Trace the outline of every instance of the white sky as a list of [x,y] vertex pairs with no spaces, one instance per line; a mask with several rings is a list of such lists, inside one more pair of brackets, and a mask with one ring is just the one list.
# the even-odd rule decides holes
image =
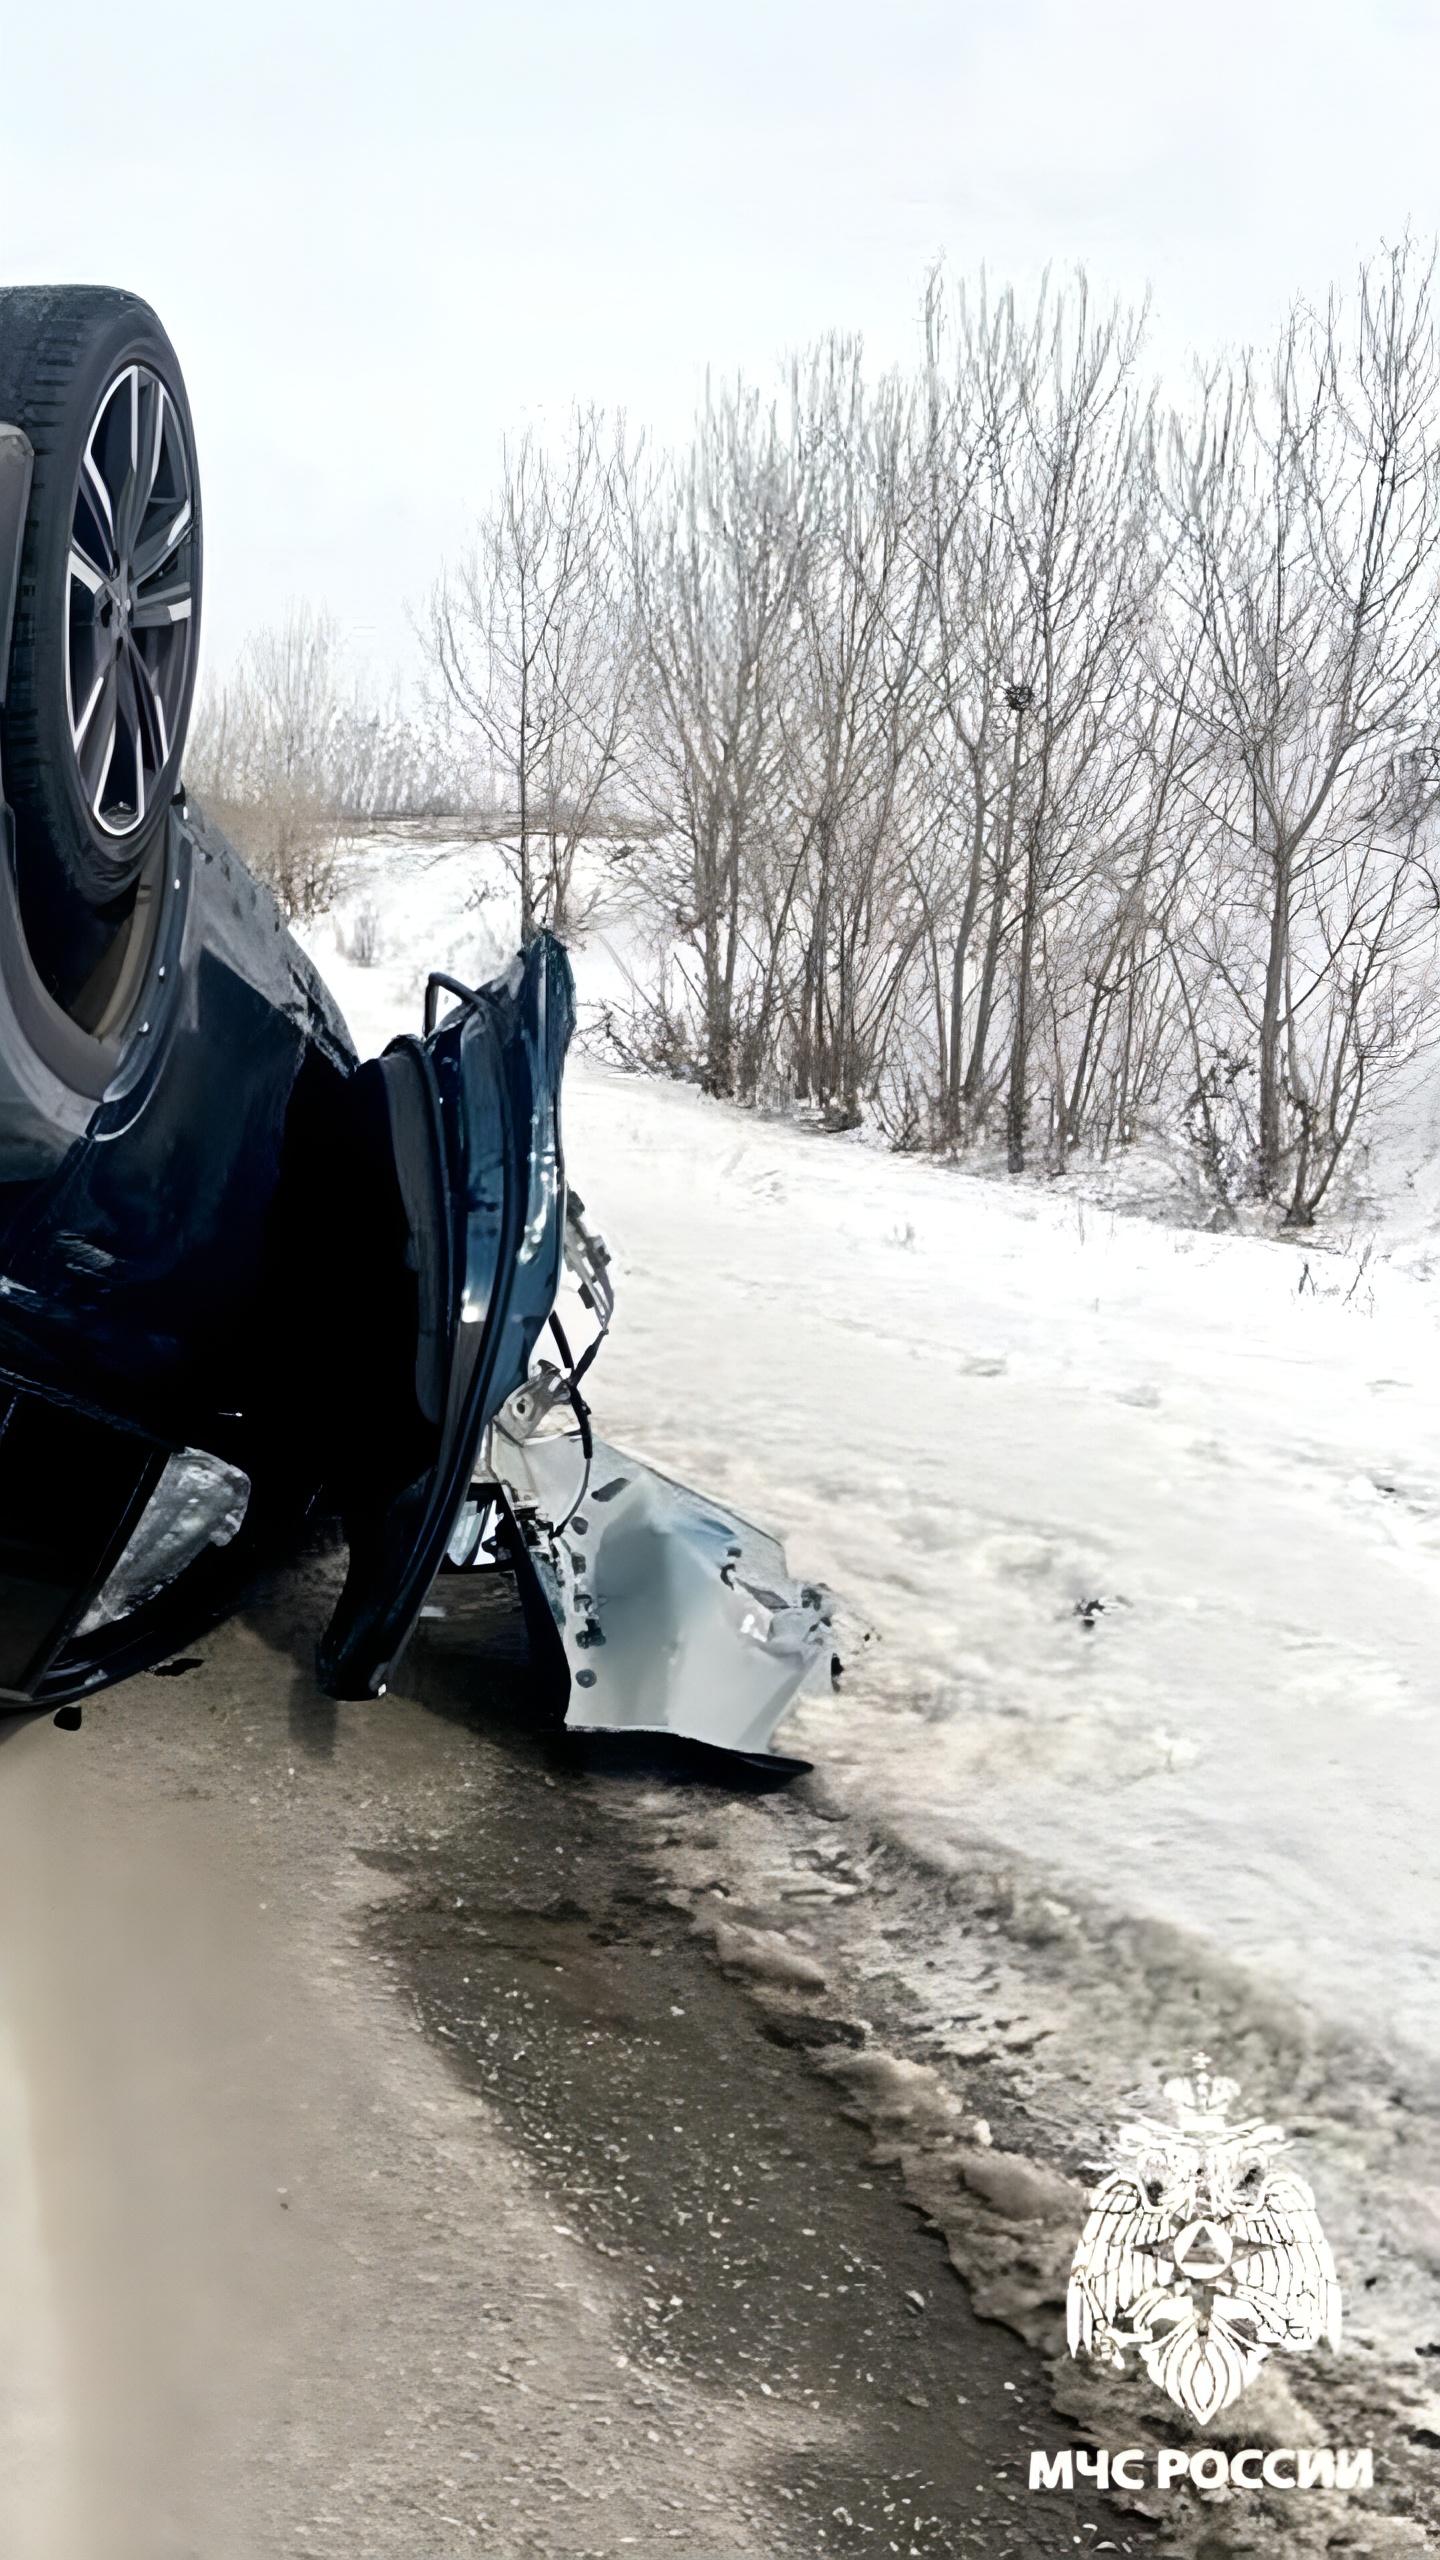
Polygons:
[[84,279],[128,284],[154,302],[180,351],[196,411],[207,518],[207,648],[219,659],[295,594],[329,604],[378,671],[408,655],[407,615],[487,493],[505,431],[593,396],[670,435],[683,431],[709,366],[768,374],[786,348],[835,325],[861,332],[877,361],[909,352],[927,263],[1032,282],[1045,263],[1083,260],[1107,290],[1154,293],[1156,361],[1178,372],[1186,350],[1263,335],[1296,292],[1316,294],[1402,228],[1440,231],[1440,10],[1433,0],[1207,0],[1203,7],[1093,0],[526,0],[146,0],[127,14],[107,0],[0,0],[0,280]]

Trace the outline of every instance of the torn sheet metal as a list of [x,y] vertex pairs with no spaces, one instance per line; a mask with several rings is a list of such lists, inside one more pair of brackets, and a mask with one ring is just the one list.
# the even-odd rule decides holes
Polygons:
[[[739,1753],[763,1752],[808,1674],[831,1663],[830,1593],[790,1579],[780,1543],[736,1513],[596,1438],[588,1465],[580,1433],[552,1432],[529,1436],[536,1403],[526,1389],[502,1414],[491,1437],[490,1472],[524,1550],[511,1535],[509,1562],[533,1576],[556,1628],[570,1682],[565,1721],[570,1729],[668,1733]],[[452,1561],[479,1560],[484,1522],[473,1500],[456,1528]]]

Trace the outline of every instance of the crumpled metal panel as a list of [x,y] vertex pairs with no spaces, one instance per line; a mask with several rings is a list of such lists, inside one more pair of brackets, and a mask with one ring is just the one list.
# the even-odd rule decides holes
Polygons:
[[830,1593],[789,1577],[782,1545],[741,1515],[597,1439],[588,1476],[578,1433],[511,1439],[502,1416],[492,1438],[491,1468],[526,1533],[527,1558],[550,1604],[571,1680],[566,1724],[571,1729],[672,1734],[735,1752],[763,1753],[808,1674],[831,1659]]

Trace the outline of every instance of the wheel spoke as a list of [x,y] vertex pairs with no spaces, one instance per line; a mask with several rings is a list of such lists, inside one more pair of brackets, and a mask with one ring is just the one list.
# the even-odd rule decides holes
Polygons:
[[[132,653],[126,648],[116,660],[117,725],[114,753],[98,812],[105,819],[105,799],[112,788],[121,795],[119,805],[130,812],[128,823],[134,825],[144,814],[144,780],[142,747],[143,715],[137,693],[136,672]],[[133,786],[133,797],[125,797],[127,778]]]
[[118,565],[114,539],[113,517],[108,492],[91,455],[87,450],[75,509],[72,539],[79,550],[97,562],[105,576],[113,575]]
[[120,506],[117,510],[117,537],[123,555],[132,560],[159,472],[164,439],[165,403],[163,388],[152,376],[141,381],[137,372],[132,398],[131,437],[131,464]]
[[99,817],[101,798],[113,756],[118,716],[116,664],[112,659],[101,676],[98,697],[89,710],[83,747],[76,751],[85,796],[93,814]]
[[117,548],[122,561],[128,559],[142,519],[143,505],[140,493],[148,456],[143,413],[148,404],[143,397],[137,368],[132,368],[129,375],[125,441],[123,447],[123,465],[119,488],[115,495],[114,519]]
[[131,615],[131,630],[166,629],[191,617],[193,610],[193,598],[189,585],[185,583],[154,591],[143,597],[137,597]]
[[141,521],[154,493],[159,476],[162,461],[168,405],[164,387],[158,381],[153,384],[152,402],[153,414],[147,438],[147,460],[141,479],[142,494],[139,515]]
[[95,680],[78,718],[72,721],[72,738],[78,758],[112,668],[111,663],[107,663]]
[[77,580],[93,594],[100,592],[107,584],[106,574],[86,554],[77,542],[72,538],[70,557],[70,576]]
[[101,471],[94,458],[92,434],[91,446],[87,448],[84,460],[84,466],[93,500],[98,507],[102,528],[113,544],[115,525],[115,514],[111,495]]
[[132,555],[132,570],[137,587],[143,585],[160,570],[191,527],[193,516],[192,504],[188,496],[161,530],[136,543]]
[[[153,672],[133,641],[127,651],[127,664],[137,716],[137,771],[143,798],[143,777],[146,764],[158,775],[168,756],[168,730],[162,698]],[[141,750],[148,746],[148,756]]]
[[[144,816],[146,804],[146,758],[143,750],[148,723],[145,714],[145,692],[138,680],[136,660],[131,652],[127,655],[125,671],[128,675],[134,717],[131,731],[134,773],[135,814],[137,824]],[[164,757],[153,762],[152,769],[157,772]]]
[[112,541],[120,543],[119,522],[121,501],[132,476],[135,423],[136,368],[131,366],[117,378],[96,420],[87,443],[85,461],[91,487]]

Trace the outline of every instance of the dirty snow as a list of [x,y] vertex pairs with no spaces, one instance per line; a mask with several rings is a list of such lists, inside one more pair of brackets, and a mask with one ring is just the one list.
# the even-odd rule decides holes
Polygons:
[[[791,1568],[842,1595],[839,1687],[799,1698],[775,1744],[816,1764],[784,1827],[736,1818],[714,1934],[740,1968],[740,1932],[780,1929],[880,2057],[930,2073],[935,2099],[899,2132],[911,2198],[935,2218],[978,2307],[1052,2352],[1079,2206],[1018,2237],[969,2191],[987,2113],[1005,2124],[1004,2151],[1087,2186],[1121,2119],[1203,2048],[1297,2138],[1345,2291],[1344,2354],[1304,2380],[1315,2410],[1274,2420],[1358,2442],[1384,2406],[1393,2476],[1415,2456],[1427,2357],[1440,2352],[1440,1867],[1431,1850],[1440,1646],[1440,1263],[1425,1203],[1440,1205],[1440,1118],[1420,1076],[1367,1178],[1385,1214],[1304,1242],[1208,1231],[1097,1207],[1080,1185],[1011,1184],[708,1101],[691,1088],[607,1067],[583,1035],[565,1086],[567,1172],[614,1249],[618,1315],[587,1387],[603,1435],[738,1508],[784,1539]],[[417,1021],[426,966],[478,973],[508,947],[506,899],[466,907],[478,856],[372,847],[360,882],[380,923],[373,967],[348,959],[344,907],[310,942],[364,1048]],[[620,989],[627,946],[618,930],[576,954],[582,1022],[595,1026]],[[1055,2405],[1096,2431],[1131,2421],[1060,2353]],[[670,1850],[671,1884],[703,1899],[707,1856]]]
[[[1440,1689],[1440,1296],[1419,1259],[1164,1226],[729,1109],[679,1085],[624,1075],[578,1058],[566,1084],[568,1171],[614,1247],[620,1312],[591,1390],[604,1432],[739,1505],[785,1537],[793,1570],[828,1580],[851,1605],[855,1642],[839,1695],[804,1700],[778,1740],[836,1771],[929,1859],[978,1839],[1010,1844],[1076,1887],[1174,1923],[1330,2019],[1360,2019],[1424,2070],[1440,2065],[1440,1868],[1431,1854],[1431,1757]],[[437,860],[374,847],[340,911],[309,938],[364,1048],[414,1022],[426,965],[478,969],[506,948],[507,903],[492,868],[484,903],[466,908],[483,857],[457,850]],[[362,905],[378,920],[376,965],[356,967],[341,948]],[[576,959],[583,1009],[615,967],[602,945]]]
[[[768,1931],[817,1968],[870,2064],[929,2074],[934,2099],[896,2130],[911,2198],[935,2219],[978,2307],[1053,2354],[1079,2203],[1012,2230],[970,2178],[995,2116],[1007,2155],[1078,2195],[1134,2103],[1150,2106],[1199,2046],[1297,2136],[1347,2303],[1343,2355],[1306,2379],[1308,2417],[1275,2379],[1277,2441],[1359,2441],[1384,2407],[1392,2475],[1413,2466],[1428,2356],[1440,2351],[1440,1865],[1430,1852],[1440,1654],[1440,1278],[1440,1112],[1421,1074],[1364,1174],[1376,1210],[1310,1241],[1217,1233],[1097,1206],[1077,1183],[1015,1185],[708,1101],[691,1088],[607,1067],[596,1028],[623,988],[628,941],[616,926],[576,953],[583,1033],[565,1087],[566,1170],[614,1250],[618,1315],[587,1387],[603,1435],[740,1509],[785,1540],[791,1569],[842,1595],[840,1685],[801,1697],[775,1741],[817,1768],[779,1824],[735,1818],[712,1934],[747,1974]],[[427,967],[478,978],[512,946],[515,918],[492,854],[370,846],[310,944],[365,1050],[418,1020]],[[1131,2422],[1061,2350],[1054,2404],[1094,2431]],[[704,1913],[708,1829],[669,1852],[670,1883]],[[357,901],[367,901],[372,966],[352,958]],[[887,2139],[871,2089],[850,2091]]]

